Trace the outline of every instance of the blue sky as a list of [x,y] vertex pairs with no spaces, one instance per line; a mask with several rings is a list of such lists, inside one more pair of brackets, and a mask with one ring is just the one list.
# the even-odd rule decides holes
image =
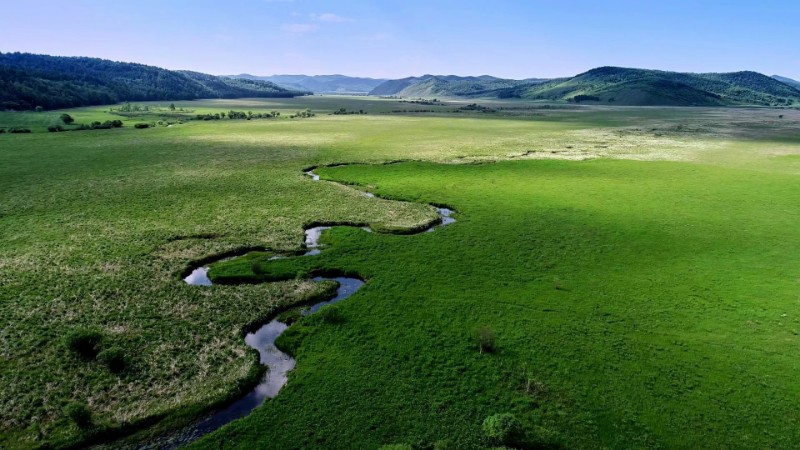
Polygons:
[[488,74],[511,78],[571,76],[597,66],[610,65],[696,72],[751,70],[800,79],[800,2],[794,1],[683,1],[483,0],[414,0],[348,1],[283,0],[169,1],[139,0],[128,2],[73,0],[65,2],[31,0],[2,3],[3,27],[0,50],[76,56],[90,56],[155,65],[171,69],[187,69],[216,74],[320,74],[341,73],[351,75],[394,78],[427,73],[469,75]]

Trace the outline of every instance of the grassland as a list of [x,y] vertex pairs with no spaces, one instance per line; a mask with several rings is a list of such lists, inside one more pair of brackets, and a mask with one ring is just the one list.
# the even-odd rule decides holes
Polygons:
[[[373,448],[385,444],[481,446],[480,422],[489,413],[512,411],[524,421],[531,443],[546,442],[575,448],[784,447],[796,440],[798,388],[792,382],[796,347],[797,211],[800,144],[797,112],[762,109],[545,108],[526,102],[495,103],[511,109],[490,115],[478,113],[389,114],[405,104],[386,100],[313,96],[303,99],[184,102],[175,105],[198,112],[313,109],[319,115],[310,119],[191,121],[168,128],[103,130],[0,136],[0,310],[4,325],[0,334],[0,445],[13,449],[79,443],[93,433],[80,430],[63,415],[68,402],[86,403],[93,414],[96,431],[165,416],[186,415],[231,396],[256,365],[241,338],[241,329],[323,289],[301,277],[277,283],[196,288],[183,285],[178,276],[199,259],[244,249],[296,250],[301,246],[303,225],[313,222],[366,222],[387,227],[412,227],[435,217],[424,202],[445,203],[458,209],[458,224],[428,235],[396,236],[336,228],[326,236],[330,248],[319,259],[263,264],[263,270],[303,271],[323,267],[359,272],[370,280],[360,293],[338,306],[346,321],[335,327],[302,320],[284,343],[295,351],[299,364],[284,392],[246,419],[196,445],[215,449],[221,441],[252,445]],[[96,329],[130,358],[130,368],[119,376],[69,354],[63,338],[76,328]],[[399,159],[429,161],[380,166],[361,165],[321,170],[324,177],[366,186],[382,196],[410,201],[373,200],[333,183],[312,183],[300,172],[303,167],[347,162],[380,163]],[[46,113],[0,114],[0,126],[47,127]],[[469,334],[484,325],[497,335],[498,352],[478,354]],[[78,123],[113,119],[105,107],[69,110]],[[369,110],[369,115],[327,116],[340,107]]]

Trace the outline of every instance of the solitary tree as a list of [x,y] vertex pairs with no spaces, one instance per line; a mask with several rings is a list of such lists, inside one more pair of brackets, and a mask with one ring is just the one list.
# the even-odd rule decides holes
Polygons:
[[174,103],[172,103],[169,105],[169,109],[172,111],[175,111],[176,108]]
[[66,124],[68,125],[74,122],[74,119],[68,114],[65,113],[60,115],[60,119]]

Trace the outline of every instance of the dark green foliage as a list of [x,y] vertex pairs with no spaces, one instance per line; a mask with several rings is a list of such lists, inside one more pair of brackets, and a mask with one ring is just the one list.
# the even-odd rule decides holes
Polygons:
[[9,109],[33,109],[36,105],[47,109],[117,103],[123,101],[185,100],[204,98],[269,97],[293,97],[304,93],[284,89],[266,81],[233,79],[185,71],[171,71],[155,67],[138,64],[114,62],[95,58],[75,57],[59,57],[21,53],[0,53],[0,106]]
[[389,444],[379,447],[379,450],[412,450],[412,446],[407,444]]
[[122,349],[118,347],[112,347],[97,353],[97,361],[106,366],[110,372],[118,374],[124,371],[128,365],[127,357]]
[[79,428],[84,429],[89,428],[92,424],[92,415],[87,405],[83,403],[74,402],[67,405],[64,409],[64,415],[75,424]]
[[340,310],[333,306],[327,306],[322,308],[316,313],[324,323],[333,324],[339,324],[344,323],[345,319]]
[[6,133],[6,129],[4,128],[0,128],[0,134]]
[[64,131],[64,128],[62,126],[58,125],[54,125],[52,126],[48,126],[48,132],[59,132]]
[[487,327],[480,327],[473,332],[473,338],[477,345],[479,352],[484,353],[493,353],[496,349],[495,336],[491,329]]
[[85,359],[92,359],[96,357],[100,349],[100,345],[103,337],[101,333],[95,330],[81,329],[70,332],[65,339],[65,344],[70,351]]
[[340,108],[331,114],[336,115],[343,115],[362,114],[366,114],[367,112],[362,109],[361,109],[357,111],[349,111],[345,108]]
[[63,123],[68,125],[73,123],[74,122],[74,118],[71,117],[71,115],[65,113],[60,115],[60,121],[61,119]]
[[492,444],[499,445],[512,445],[519,442],[523,434],[521,423],[513,414],[507,413],[501,413],[492,415],[486,418],[482,425],[482,429],[486,437]]
[[31,133],[31,130],[27,128],[19,127],[12,127],[8,129],[8,133],[17,134],[24,134]]
[[136,123],[134,126],[135,128],[140,129],[149,128],[151,124],[147,123]]
[[[596,96],[590,95],[586,95],[580,94],[582,95],[576,95],[570,99],[572,101],[578,103],[585,101],[600,101],[600,98]],[[610,102],[613,99],[609,99]]]

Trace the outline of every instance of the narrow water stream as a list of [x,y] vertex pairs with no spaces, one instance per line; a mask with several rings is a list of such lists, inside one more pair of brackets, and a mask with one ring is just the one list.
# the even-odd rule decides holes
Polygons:
[[[267,371],[260,382],[253,390],[227,407],[212,414],[194,424],[177,431],[163,435],[138,445],[138,449],[173,449],[187,444],[215,430],[232,421],[247,415],[267,399],[275,397],[288,380],[288,374],[295,366],[295,360],[275,347],[275,341],[289,326],[276,318],[245,336],[245,343],[259,352],[261,364],[267,367]],[[336,281],[338,285],[335,297],[314,304],[304,310],[303,315],[313,314],[325,306],[344,300],[359,290],[365,281],[350,277],[314,277],[313,282]],[[319,240],[323,232],[332,226],[316,226],[304,230],[306,252],[303,256],[313,256],[321,253]],[[183,279],[187,284],[195,286],[209,286],[213,284],[208,275],[209,267],[198,267]],[[436,224],[421,232],[431,232],[456,221],[452,216],[453,210],[437,206],[439,220]],[[311,170],[303,172],[315,181],[320,181],[320,177]],[[362,191],[367,197],[374,198],[374,194]],[[369,232],[375,231],[368,227],[360,227]],[[278,259],[286,256],[278,255],[270,259]]]

